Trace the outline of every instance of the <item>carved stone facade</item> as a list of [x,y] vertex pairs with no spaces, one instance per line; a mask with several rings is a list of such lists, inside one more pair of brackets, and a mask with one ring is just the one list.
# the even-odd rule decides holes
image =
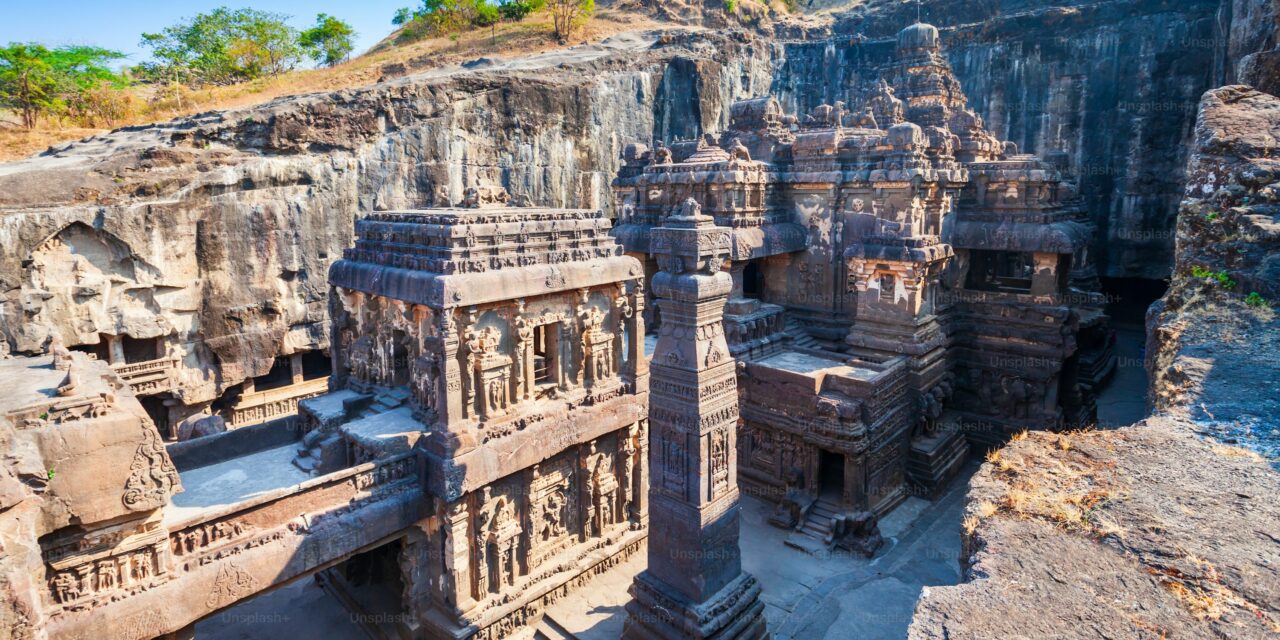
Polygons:
[[434,578],[416,586],[409,595],[416,627],[430,637],[500,638],[536,624],[548,601],[637,550],[646,534],[647,366],[643,351],[645,301],[641,264],[623,253],[610,234],[611,223],[598,212],[505,207],[503,193],[476,192],[472,208],[372,214],[357,223],[357,242],[331,270],[334,364],[330,393],[302,402],[310,448],[298,463],[317,474],[410,450],[424,457],[429,516],[420,528],[424,536],[414,563]]
[[[779,501],[774,523],[797,528],[792,542],[804,548],[829,544],[832,519],[821,514],[870,511],[882,515],[913,491],[932,494],[945,484],[966,456],[966,441],[987,447],[1022,429],[1079,426],[1092,422],[1094,391],[1113,365],[1110,338],[1089,246],[1095,232],[1071,184],[1051,164],[1019,152],[984,129],[939,50],[938,31],[918,23],[899,33],[896,56],[871,83],[850,90],[847,101],[821,106],[805,116],[787,115],[775,99],[763,97],[734,104],[728,131],[666,146],[630,145],[614,187],[621,222],[615,234],[631,254],[646,260],[650,271],[664,268],[663,225],[684,215],[693,202],[727,232],[726,269],[734,282],[724,317],[730,352],[744,363],[739,367],[741,479]],[[649,320],[660,329],[666,324],[660,305]]]

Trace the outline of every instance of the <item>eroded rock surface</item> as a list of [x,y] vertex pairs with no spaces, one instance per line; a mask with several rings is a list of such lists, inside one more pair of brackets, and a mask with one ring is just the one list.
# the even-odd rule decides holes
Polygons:
[[1169,294],[1150,311],[1148,357],[1155,417],[1119,431],[1030,436],[993,455],[975,479],[968,500],[965,541],[966,584],[927,590],[918,606],[911,637],[1273,637],[1280,629],[1280,498],[1276,461],[1255,453],[1274,451],[1275,425],[1280,424],[1277,324],[1273,307],[1278,293],[1274,274],[1280,216],[1277,164],[1268,157],[1280,130],[1280,99],[1240,85],[1207,92],[1202,100],[1178,227],[1177,260]]

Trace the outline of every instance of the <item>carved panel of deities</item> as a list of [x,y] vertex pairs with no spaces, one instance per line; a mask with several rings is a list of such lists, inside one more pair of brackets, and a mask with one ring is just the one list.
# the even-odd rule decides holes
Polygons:
[[689,434],[683,430],[658,425],[655,420],[653,428],[658,432],[661,464],[656,479],[664,492],[676,497],[686,498],[688,487],[689,445]]
[[155,530],[146,532],[129,534],[114,547],[92,547],[83,551],[76,550],[50,553],[47,559],[48,591],[52,606],[51,615],[57,615],[64,611],[84,611],[144,591],[168,580],[166,551],[167,547],[163,531]]
[[529,514],[530,568],[536,567],[562,547],[564,542],[573,540],[571,534],[579,530],[580,509],[576,487],[575,466],[573,457],[563,454],[555,457],[552,461],[538,465],[534,469],[529,494]]

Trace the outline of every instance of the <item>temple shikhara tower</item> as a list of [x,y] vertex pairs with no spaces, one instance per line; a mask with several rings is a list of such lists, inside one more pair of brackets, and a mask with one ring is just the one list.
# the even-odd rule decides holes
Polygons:
[[624,637],[639,639],[762,638],[765,634],[760,587],[754,578],[742,571],[738,540],[740,523],[737,472],[737,437],[738,405],[735,364],[724,335],[723,310],[733,283],[720,268],[730,249],[730,229],[715,226],[713,218],[702,214],[696,201],[689,198],[682,210],[653,232],[652,248],[662,270],[653,277],[653,292],[664,320],[652,362],[650,422],[655,473],[651,476],[650,528],[662,534],[650,537],[647,569],[636,578]]
[[[899,33],[894,56],[868,81],[835,105],[822,105],[803,117],[786,114],[776,99],[764,97],[733,104],[728,131],[668,145],[628,147],[615,187],[620,223],[614,234],[652,272],[663,267],[665,226],[684,215],[690,199],[727,234],[724,268],[733,276],[723,322],[729,350],[739,362],[737,386],[741,402],[737,457],[740,480],[777,501],[772,523],[793,530],[787,544],[810,550],[855,542],[858,533],[909,495],[935,495],[963,463],[970,445],[986,448],[1023,429],[1081,426],[1093,422],[1094,391],[1115,365],[1109,331],[1088,246],[1095,231],[1073,189],[1054,166],[1004,143],[985,129],[941,54],[937,28],[917,23]],[[671,319],[662,305],[649,309],[651,326],[663,332]]]

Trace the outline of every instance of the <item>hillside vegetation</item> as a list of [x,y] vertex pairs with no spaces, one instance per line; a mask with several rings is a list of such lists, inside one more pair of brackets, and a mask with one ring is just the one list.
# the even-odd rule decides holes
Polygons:
[[[571,44],[600,40],[618,32],[659,27],[661,23],[636,11],[608,8],[597,9],[588,20],[580,18],[567,38],[558,36],[554,7],[547,5],[516,20],[470,21],[430,29],[410,11],[397,29],[366,54],[318,68],[264,72],[244,81],[184,83],[164,82],[162,73],[154,73],[110,94],[111,112],[108,117],[77,117],[63,108],[57,117],[41,117],[29,128],[19,109],[0,110],[0,162],[20,159],[66,141],[84,138],[119,127],[158,122],[202,112],[250,106],[291,95],[338,90],[372,84],[390,75],[455,64],[481,57],[498,57],[533,54]],[[134,76],[145,75],[135,68]]]

